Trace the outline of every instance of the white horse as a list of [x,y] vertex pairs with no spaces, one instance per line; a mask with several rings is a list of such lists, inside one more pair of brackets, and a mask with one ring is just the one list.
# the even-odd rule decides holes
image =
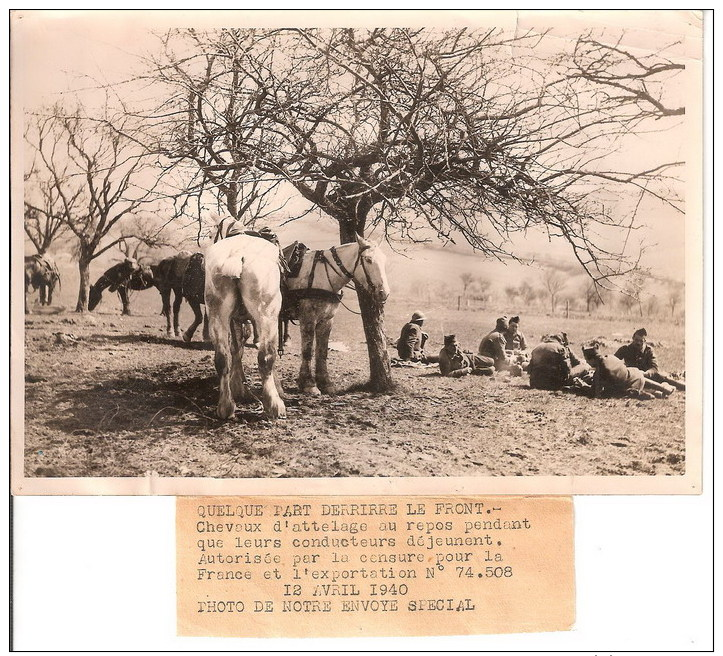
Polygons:
[[[285,306],[298,306],[298,312],[291,311],[290,315],[298,317],[302,344],[302,359],[299,376],[297,380],[300,391],[307,394],[320,395],[322,391],[329,391],[330,385],[327,364],[328,343],[334,317],[340,301],[339,291],[352,280],[371,294],[377,303],[383,304],[389,296],[389,287],[385,270],[386,257],[382,251],[364,238],[357,236],[355,242],[319,251],[307,251],[303,258],[298,276],[286,278]],[[311,361],[315,353],[315,371],[312,371]]]
[[215,366],[220,378],[217,413],[220,418],[230,418],[235,410],[235,400],[242,401],[252,398],[244,373],[242,361],[244,341],[241,331],[244,311],[250,316],[258,331],[258,366],[262,381],[262,402],[266,415],[273,419],[285,417],[286,409],[280,396],[281,388],[274,371],[278,338],[278,318],[282,301],[280,286],[281,278],[278,247],[265,239],[242,234],[221,240],[209,247],[206,253],[205,284],[205,298],[209,321],[210,337],[215,349]]

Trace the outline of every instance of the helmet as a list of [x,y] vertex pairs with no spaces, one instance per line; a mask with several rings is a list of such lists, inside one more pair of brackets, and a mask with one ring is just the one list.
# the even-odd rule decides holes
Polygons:
[[423,321],[427,319],[426,318],[425,315],[421,312],[415,311],[417,312],[414,312],[411,318],[411,322],[419,321]]

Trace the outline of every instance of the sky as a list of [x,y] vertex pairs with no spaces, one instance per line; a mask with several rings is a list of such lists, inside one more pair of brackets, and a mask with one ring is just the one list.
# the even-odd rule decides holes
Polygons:
[[[178,26],[199,25],[205,21],[227,25],[278,20],[278,15],[255,12],[252,18],[241,12],[205,12],[190,14],[183,12],[66,12],[31,11],[14,12],[11,25],[12,71],[12,101],[27,110],[53,102],[68,90],[87,89],[94,85],[90,78],[111,83],[123,80],[139,67],[138,55],[155,48],[156,40],[148,28],[161,31],[174,23]],[[633,12],[567,12],[560,21],[560,13],[550,12],[464,13],[435,14],[435,25],[445,21],[459,23],[490,22],[515,26],[519,29],[551,27],[556,38],[564,38],[565,31],[573,27],[577,30],[591,24],[619,26],[622,21],[627,23],[626,44],[641,49],[677,39],[681,42],[676,48],[686,60],[693,76],[699,51],[697,16],[692,12],[647,12],[643,15]],[[690,199],[696,190],[693,174],[687,200],[688,218],[659,204],[642,203],[638,215],[646,227],[639,232],[650,247],[642,264],[680,280],[684,277],[686,220],[698,222],[701,218]],[[682,133],[665,133],[648,137],[642,142],[638,157],[650,157],[658,148],[681,158],[691,157],[690,142],[697,140],[692,118],[686,121]],[[543,234],[531,232],[514,245],[522,252],[543,252],[549,257],[570,257],[569,247],[562,243],[548,241]],[[298,14],[296,23],[320,24],[313,12]],[[424,16],[404,15],[405,20],[424,20]],[[367,20],[378,19],[379,15],[372,12],[363,17]],[[345,15],[337,16],[328,13],[324,15],[343,22]],[[637,153],[622,153],[621,157],[635,157]],[[695,115],[688,100],[688,115]],[[680,93],[690,97],[687,86]]]

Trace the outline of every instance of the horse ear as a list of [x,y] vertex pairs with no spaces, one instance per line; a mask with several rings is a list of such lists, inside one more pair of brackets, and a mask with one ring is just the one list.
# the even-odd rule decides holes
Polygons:
[[360,247],[366,248],[371,247],[371,243],[363,237],[356,233],[355,232],[355,237],[357,242]]

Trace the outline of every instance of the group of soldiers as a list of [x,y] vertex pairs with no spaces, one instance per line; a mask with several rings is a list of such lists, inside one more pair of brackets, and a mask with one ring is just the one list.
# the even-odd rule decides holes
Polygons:
[[571,389],[597,397],[628,396],[644,399],[665,398],[677,389],[684,390],[686,385],[659,370],[653,349],[647,342],[647,332],[645,327],[635,331],[631,342],[619,348],[614,355],[602,355],[596,342],[583,346],[583,361],[572,352],[566,332],[543,336],[539,345],[529,350],[526,338],[520,330],[520,318],[503,316],[497,319],[495,328],[482,338],[477,354],[464,350],[454,335],[446,335],[439,356],[427,355],[424,350],[429,336],[422,329],[426,316],[416,311],[402,329],[397,345],[399,359],[406,362],[438,363],[442,376],[457,378],[468,375],[493,375],[499,372],[508,372],[512,376],[520,376],[527,371],[531,388],[547,390]]

